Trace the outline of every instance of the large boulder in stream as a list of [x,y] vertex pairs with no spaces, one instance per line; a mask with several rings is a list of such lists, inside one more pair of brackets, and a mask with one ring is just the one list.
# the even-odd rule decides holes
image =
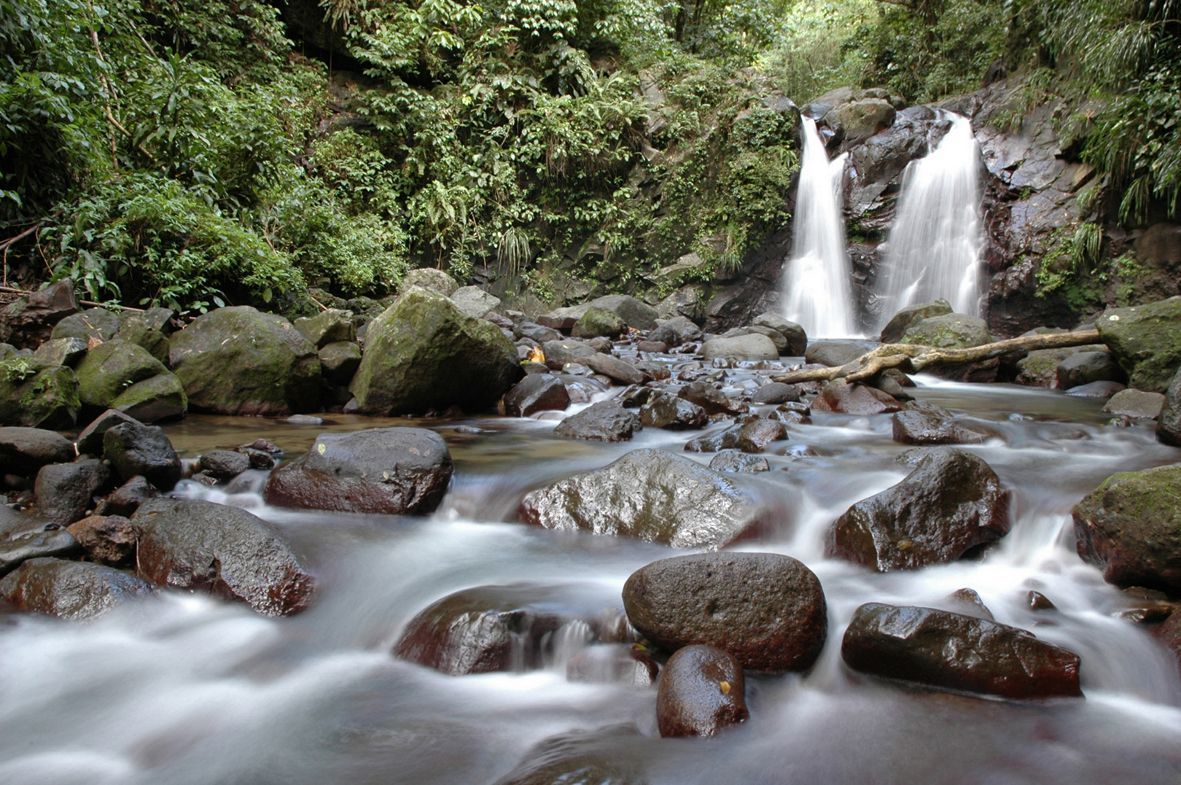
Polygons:
[[321,370],[316,348],[283,317],[259,312],[250,306],[235,306],[217,309],[201,316],[171,338],[170,363],[183,385],[191,407],[195,410],[237,415],[284,415],[318,409],[320,401]]
[[1009,531],[1009,495],[990,466],[976,455],[957,449],[943,448],[934,450],[921,458],[911,473],[899,483],[876,495],[855,503],[829,529],[825,552],[883,572],[910,569],[957,560],[972,550],[997,540]]
[[1128,373],[1128,386],[1145,391],[1165,392],[1172,378],[1181,364],[1181,296],[1144,305],[1110,310],[1097,320],[1095,325],[1103,341],[1108,347],[1121,367]]
[[1165,394],[1165,403],[1159,418],[1157,428],[1157,437],[1161,442],[1174,446],[1181,446],[1181,369],[1180,367],[1170,382]]
[[51,558],[37,558],[26,561],[0,581],[0,597],[20,610],[50,615],[69,620],[87,619],[100,615],[116,607],[154,593],[152,585],[135,575],[102,565]]
[[78,393],[78,382],[73,370],[65,366],[46,367],[26,357],[16,356],[0,360],[0,424],[47,429],[67,429],[74,425],[81,406]]
[[523,376],[514,346],[498,327],[491,322],[466,315],[448,299],[417,288],[403,295],[368,326],[364,355],[350,387],[361,412],[372,414],[422,413],[455,405],[468,409],[484,409],[494,405],[501,395]]
[[892,435],[894,440],[903,444],[922,445],[970,444],[983,443],[990,435],[958,421],[955,415],[939,406],[924,402],[916,402],[909,405],[905,410],[895,413],[892,418]]
[[388,514],[422,514],[434,510],[442,499],[451,478],[453,466],[450,454],[444,440],[432,431],[419,428],[394,427],[366,430],[345,434],[321,433],[306,454],[272,471],[263,493],[269,503],[281,506],[348,512]]
[[115,338],[89,350],[76,369],[80,400],[85,407],[105,409],[114,408],[144,422],[151,422],[182,417],[187,409],[187,397],[180,380],[147,350],[136,344]]
[[598,402],[575,414],[566,417],[555,429],[554,434],[563,438],[592,441],[615,442],[630,440],[636,432],[642,428],[641,419],[637,413],[625,407],[615,399]]
[[939,348],[967,348],[989,343],[993,340],[987,325],[983,319],[963,314],[950,313],[937,316],[931,316],[911,323],[899,339],[899,343],[929,346]]
[[938,299],[932,302],[917,304],[906,307],[894,314],[882,329],[879,339],[882,343],[897,343],[911,326],[927,318],[947,315],[953,312],[949,303],[943,299]]
[[667,651],[693,644],[706,644],[732,653],[746,669],[775,672],[805,670],[813,664],[821,651],[827,634],[826,600],[819,580],[802,562],[781,554],[729,552],[675,557],[650,563],[630,576],[623,589],[624,606],[631,624],[648,640]]
[[679,649],[669,660],[660,677],[657,694],[657,722],[661,737],[713,736],[723,729],[745,722],[749,715],[745,700],[745,681],[742,666],[731,653],[706,645],[691,645]]
[[856,610],[843,638],[841,652],[845,663],[853,670],[941,689],[970,692],[1014,699],[1031,699],[1082,696],[1079,680],[1080,659],[1076,654],[1045,642],[1026,631],[980,618],[929,608],[867,603]]
[[0,474],[9,473],[27,477],[34,476],[41,467],[49,464],[73,461],[75,454],[73,444],[59,433],[44,429],[21,427],[0,427]]
[[775,360],[779,358],[779,351],[772,340],[759,332],[729,337],[716,337],[708,340],[701,346],[701,356],[708,361],[721,358],[741,360]]
[[604,468],[563,479],[527,494],[521,504],[520,517],[526,522],[561,531],[586,531],[598,534],[628,536],[676,547],[718,548],[756,532],[766,512],[745,493],[730,478],[686,458],[660,450],[643,448],[629,453]]
[[106,428],[102,435],[102,453],[121,480],[126,481],[140,475],[162,490],[171,490],[181,478],[181,465],[179,457],[168,438],[160,427],[146,425],[130,419]]
[[257,611],[270,616],[285,616],[304,610],[310,603],[315,584],[313,577],[272,526],[246,510],[205,501],[164,499],[145,500],[132,518],[138,532],[137,568],[141,577],[159,586],[177,589],[207,591],[217,596],[245,603]]
[[1122,586],[1140,586],[1159,589],[1174,595],[1181,594],[1181,501],[1181,465],[1171,465],[1141,471],[1117,473],[1108,478],[1074,507],[1073,516],[1077,551],[1084,560],[1101,568],[1107,581]]

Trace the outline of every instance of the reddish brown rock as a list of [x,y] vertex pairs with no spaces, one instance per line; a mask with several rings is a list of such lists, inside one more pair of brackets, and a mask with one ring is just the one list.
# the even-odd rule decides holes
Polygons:
[[811,402],[812,411],[834,412],[855,415],[869,415],[899,411],[902,407],[901,403],[888,394],[868,385],[850,384],[842,380],[835,380],[824,386],[820,392]]
[[93,561],[115,567],[132,566],[135,560],[136,530],[129,519],[120,515],[93,515],[71,524],[67,530],[87,552]]
[[725,651],[706,645],[691,645],[680,649],[670,658],[661,674],[657,696],[657,719],[661,737],[713,736],[724,729],[744,722],[750,716],[745,703],[745,686],[743,670],[737,659]]
[[72,620],[90,618],[108,611],[117,606],[153,593],[153,587],[135,575],[97,564],[67,561],[54,558],[37,558],[25,562],[0,582],[0,597],[19,609]]

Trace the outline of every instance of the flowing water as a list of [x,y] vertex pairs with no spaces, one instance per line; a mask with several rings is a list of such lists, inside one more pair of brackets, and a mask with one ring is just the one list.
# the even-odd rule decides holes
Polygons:
[[808,337],[841,338],[855,336],[855,323],[851,279],[851,267],[846,248],[841,200],[843,176],[847,154],[843,154],[830,162],[813,119],[805,117],[802,162],[797,191],[792,257],[785,268],[783,291],[786,317],[804,327]]
[[[632,571],[674,551],[631,540],[552,533],[510,521],[527,489],[607,462],[638,446],[680,450],[688,435],[647,429],[625,447],[553,439],[553,420],[478,419],[430,424],[447,439],[456,461],[456,477],[440,510],[424,519],[288,511],[267,507],[257,494],[261,472],[228,493],[185,484],[182,492],[249,508],[280,527],[319,577],[317,600],[303,616],[274,620],[203,596],[166,594],[85,624],[0,614],[0,782],[9,785],[325,785],[476,785],[498,781],[544,740],[562,734],[634,771],[648,785],[871,783],[1174,785],[1181,781],[1181,675],[1166,649],[1119,613],[1135,604],[1072,553],[1070,506],[1112,472],[1177,461],[1178,451],[1159,445],[1147,429],[1105,426],[1096,403],[1031,389],[957,384],[924,379],[916,395],[988,423],[998,438],[970,449],[988,461],[1014,493],[1014,530],[978,560],[883,576],[822,556],[823,531],[849,504],[896,483],[906,472],[888,418],[817,414],[768,455],[772,471],[737,479],[780,512],[777,531],[741,548],[790,554],[805,561],[819,576],[829,601],[829,638],[819,662],[808,674],[748,679],[750,720],[714,739],[659,739],[652,688],[567,682],[562,661],[586,643],[577,630],[551,655],[549,667],[528,672],[452,677],[395,659],[389,649],[411,616],[453,590],[487,584],[527,583],[553,586],[554,604],[618,610],[622,584]],[[1081,655],[1085,700],[1013,703],[902,688],[850,672],[839,659],[840,637],[855,607],[867,600],[937,606],[961,586],[976,590],[999,621],[1024,627]],[[324,427],[298,428],[268,420],[192,417],[169,432],[186,453],[268,437],[293,454],[308,448],[318,432],[389,424],[330,415]],[[1031,611],[1024,597],[1036,587],[1060,610]],[[727,384],[750,387],[750,372],[729,370]]]
[[942,113],[950,122],[950,129],[928,155],[909,164],[904,176],[897,214],[890,232],[878,290],[883,324],[905,306],[945,298],[956,313],[980,314],[980,257],[983,245],[980,213],[979,152],[969,120],[953,113]]

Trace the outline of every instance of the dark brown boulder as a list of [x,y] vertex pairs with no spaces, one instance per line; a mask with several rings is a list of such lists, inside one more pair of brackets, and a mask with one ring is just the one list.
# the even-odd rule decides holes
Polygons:
[[250,457],[240,451],[220,449],[212,450],[201,455],[198,464],[199,470],[218,480],[224,481],[232,479],[251,468]]
[[453,469],[451,457],[443,438],[427,429],[394,427],[365,430],[345,434],[321,433],[306,454],[272,471],[263,493],[269,503],[281,506],[349,512],[388,514],[421,514],[433,511],[444,497]]
[[64,526],[80,519],[95,506],[94,497],[108,487],[111,476],[110,470],[104,462],[97,459],[83,459],[73,463],[50,464],[41,468],[37,475],[34,490],[39,515],[48,522]]
[[1082,559],[1101,568],[1107,581],[1120,586],[1140,586],[1159,589],[1172,594],[1181,593],[1181,504],[1181,465],[1169,465],[1141,471],[1113,474],[1074,507],[1073,516],[1077,551]]
[[957,560],[973,549],[997,540],[1009,531],[1009,493],[1001,488],[1000,479],[986,462],[974,455],[958,449],[937,449],[923,456],[910,474],[899,483],[876,495],[855,503],[834,524],[828,533],[826,548],[828,555],[847,559],[883,572],[914,568]]
[[64,279],[43,289],[20,298],[7,305],[0,313],[0,342],[10,343],[19,348],[35,348],[49,338],[53,328],[60,320],[78,311],[78,305],[74,294],[73,281]]
[[636,431],[642,428],[639,416],[635,412],[625,408],[615,400],[607,400],[594,404],[580,412],[564,419],[555,429],[554,434],[563,438],[594,441],[615,442],[630,440]]
[[731,479],[682,456],[654,449],[633,450],[607,467],[564,479],[529,493],[521,503],[521,520],[550,529],[632,537],[678,547],[721,547],[756,531],[766,512],[734,484]]
[[131,416],[116,409],[108,409],[85,426],[80,432],[76,441],[76,449],[79,454],[102,458],[103,452],[103,439],[106,431],[115,426],[125,423],[143,424]]
[[195,500],[152,499],[142,504],[132,519],[139,534],[137,566],[140,576],[159,586],[178,589],[207,591],[217,596],[246,603],[258,612],[271,616],[285,616],[304,610],[310,603],[315,584],[314,579],[270,524],[243,509]]
[[69,620],[85,619],[97,616],[117,606],[152,594],[154,590],[150,584],[132,574],[101,565],[50,558],[36,558],[23,563],[0,582],[0,596],[17,608],[25,611],[46,614]]
[[834,380],[825,385],[811,403],[812,411],[831,412],[855,415],[869,415],[896,412],[902,409],[902,405],[898,400],[876,388],[861,384],[850,384],[842,380]]
[[646,427],[670,429],[692,429],[704,427],[708,422],[708,415],[703,408],[683,398],[664,393],[657,393],[650,396],[646,403],[641,406],[640,413],[641,423]]
[[935,609],[868,603],[857,608],[842,641],[842,657],[848,666],[857,671],[943,689],[985,694],[1014,699],[1027,699],[1082,696],[1079,681],[1080,658],[1073,653],[1037,639],[1025,630],[982,619]]
[[826,601],[819,580],[802,562],[781,554],[728,552],[675,557],[654,562],[631,574],[623,589],[624,606],[631,623],[645,638],[660,647],[671,651],[690,644],[707,644],[732,653],[746,669],[777,672],[808,669],[819,655],[827,633]]
[[745,722],[749,715],[745,702],[745,684],[742,666],[732,654],[708,645],[691,645],[679,649],[668,661],[660,676],[657,695],[657,720],[661,737],[713,736],[723,729]]
[[109,494],[98,506],[96,513],[100,515],[110,515],[131,516],[145,500],[158,497],[160,492],[142,476],[135,476],[125,482]]
[[936,405],[925,403],[918,403],[892,415],[892,434],[895,441],[905,444],[920,445],[975,444],[982,443],[988,438],[986,434],[958,422],[952,413]]
[[521,381],[505,393],[504,398],[505,415],[513,417],[527,417],[539,411],[564,410],[570,405],[571,401],[569,393],[562,381],[555,376],[547,373],[529,374]]
[[132,566],[135,560],[136,536],[135,528],[129,519],[120,515],[92,515],[72,524],[67,529],[84,549],[93,561],[111,566],[119,567]]
[[745,453],[755,454],[764,452],[771,443],[787,438],[786,428],[783,422],[777,419],[758,418],[756,417],[743,424],[738,431],[734,447]]
[[1173,654],[1177,659],[1179,667],[1181,667],[1181,611],[1175,611],[1154,631],[1157,637]]
[[695,381],[683,387],[679,392],[679,396],[701,407],[710,415],[719,414],[739,414],[747,411],[748,407],[743,403],[729,398],[713,385],[705,382]]
[[798,385],[775,382],[767,382],[758,388],[751,398],[753,402],[759,404],[778,404],[799,401],[801,392]]
[[33,478],[41,467],[48,464],[70,462],[75,456],[73,444],[63,436],[53,431],[37,428],[15,427],[0,427],[0,475],[11,474]]
[[608,354],[597,353],[589,356],[585,360],[585,364],[593,370],[619,384],[626,385],[644,383],[645,375],[631,363]]
[[181,478],[180,459],[161,427],[144,425],[135,421],[127,421],[114,426],[106,430],[103,436],[103,455],[110,463],[118,477],[125,481],[137,476],[143,476],[160,490],[170,490]]
[[541,667],[552,653],[555,632],[571,622],[581,622],[591,626],[599,623],[596,609],[580,605],[571,587],[519,584],[506,586],[480,586],[455,592],[428,606],[409,622],[392,651],[396,656],[453,675],[523,670]]

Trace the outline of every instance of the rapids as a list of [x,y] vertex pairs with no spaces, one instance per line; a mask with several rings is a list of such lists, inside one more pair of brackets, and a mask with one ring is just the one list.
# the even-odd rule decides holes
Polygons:
[[[457,470],[443,507],[426,519],[286,511],[265,506],[257,492],[264,475],[257,472],[224,490],[183,483],[180,492],[249,508],[279,526],[319,578],[318,598],[304,615],[278,621],[203,596],[165,594],[85,624],[0,614],[0,782],[9,785],[371,785],[474,785],[497,782],[543,740],[565,733],[633,768],[651,785],[841,783],[1036,783],[1174,785],[1181,780],[1181,675],[1169,652],[1120,613],[1135,604],[1074,555],[1069,508],[1111,472],[1174,462],[1180,453],[1158,444],[1148,429],[1106,426],[1097,403],[1042,390],[948,383],[921,377],[917,396],[986,421],[1000,436],[971,449],[990,463],[1014,494],[1014,530],[977,560],[883,576],[822,556],[823,531],[849,504],[890,486],[906,474],[888,418],[814,413],[814,424],[792,427],[784,454],[767,454],[772,471],[737,478],[779,511],[778,532],[741,548],[789,553],[809,564],[823,583],[829,606],[829,637],[820,661],[807,675],[748,677],[749,722],[714,739],[660,739],[655,731],[655,690],[566,681],[563,663],[586,639],[573,629],[542,671],[455,677],[396,660],[388,653],[407,620],[430,603],[462,587],[523,582],[562,585],[553,602],[616,609],[629,573],[674,551],[642,542],[550,532],[511,522],[521,496],[544,482],[604,464],[640,445],[679,450],[691,435],[645,429],[627,446],[555,440],[552,420],[387,421],[327,415],[325,426],[298,427],[277,421],[193,416],[168,431],[185,454],[269,437],[293,456],[309,446],[318,432],[412,422],[434,428],[447,438]],[[1085,700],[1019,704],[904,688],[852,673],[839,660],[840,637],[855,607],[866,601],[935,605],[961,586],[976,590],[997,618],[1080,654]],[[1035,587],[1057,604],[1058,612],[1031,611],[1024,596]],[[748,372],[726,371],[736,389],[751,384]]]

